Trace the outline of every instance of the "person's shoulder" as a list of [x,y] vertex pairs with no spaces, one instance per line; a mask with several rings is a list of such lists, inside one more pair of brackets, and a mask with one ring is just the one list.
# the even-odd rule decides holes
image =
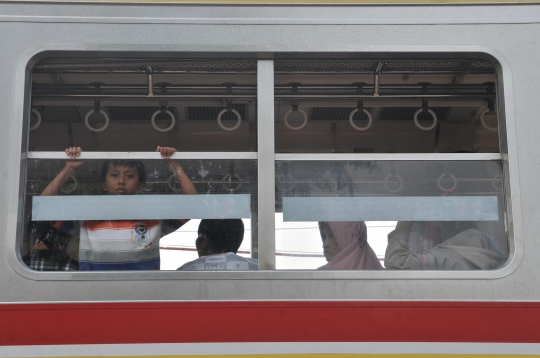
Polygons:
[[233,252],[228,252],[225,254],[219,254],[222,255],[226,255],[227,259],[227,261],[245,261],[254,260],[254,259],[241,256]]
[[259,264],[257,259],[249,258],[248,259],[248,265],[250,270],[258,270],[258,268]]
[[188,262],[176,269],[177,270],[204,270],[204,264],[205,262],[204,257],[202,257],[189,262]]
[[258,259],[250,258],[245,258],[248,262],[258,264]]
[[245,257],[236,254],[236,253],[229,252],[225,255],[227,255],[227,262],[242,262],[247,263],[250,270],[254,270],[258,269],[258,260],[253,258]]
[[441,244],[445,244],[445,242],[452,243],[462,246],[472,246],[473,243],[471,241],[478,243],[484,240],[482,233],[477,229],[471,228],[460,232],[455,235]]

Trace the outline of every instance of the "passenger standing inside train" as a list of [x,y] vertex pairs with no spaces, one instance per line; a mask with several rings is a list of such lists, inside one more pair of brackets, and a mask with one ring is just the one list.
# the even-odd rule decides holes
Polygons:
[[258,270],[258,261],[255,259],[242,257],[236,254],[243,240],[244,234],[244,226],[241,219],[202,219],[198,229],[198,236],[195,242],[199,258],[185,264],[176,270]]
[[[163,221],[162,220],[89,220],[80,222],[64,221],[53,223],[54,227],[75,236],[79,236],[80,240],[78,252],[79,270],[160,270],[159,240],[167,231],[172,232],[184,224],[186,220],[171,220]],[[108,195],[135,195],[144,188],[146,180],[146,173],[143,163],[138,160],[112,160],[103,162],[102,172],[103,188]],[[176,149],[158,146],[156,150],[167,162],[176,175],[183,194],[197,194],[195,187],[178,162],[169,159]],[[41,196],[57,195],[64,184],[70,177],[76,169],[85,163],[81,160],[68,160],[61,171],[42,192]],[[80,147],[70,147],[65,152],[72,159],[79,157],[82,151]]]
[[403,221],[397,223],[395,230],[388,235],[388,244],[385,256],[385,268],[390,269],[402,269],[461,270],[484,269],[495,269],[499,267],[506,261],[506,257],[499,248],[494,240],[478,230],[475,222],[470,221],[429,222],[423,235],[427,236],[430,231],[434,232],[429,240],[433,240],[433,247],[427,248],[421,253],[411,253],[409,247],[409,234],[412,223]]
[[367,229],[364,221],[357,221],[355,222],[319,222],[319,228],[323,244],[323,250],[325,257],[328,262],[326,265],[319,267],[319,269],[326,270],[350,270],[373,269],[383,269],[376,255],[367,242]]
[[42,271],[74,271],[78,270],[78,261],[71,257],[78,257],[78,252],[73,251],[78,249],[78,238],[72,241],[72,236],[66,233],[61,232],[50,225],[49,221],[29,221],[27,230],[30,244],[33,246],[29,249],[27,254],[22,256],[22,260],[31,270]]

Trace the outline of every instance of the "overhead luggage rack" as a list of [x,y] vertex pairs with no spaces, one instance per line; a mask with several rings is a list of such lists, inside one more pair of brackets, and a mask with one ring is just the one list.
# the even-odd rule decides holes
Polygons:
[[468,61],[460,60],[450,61],[446,60],[440,61],[400,61],[392,60],[384,61],[332,60],[316,60],[312,61],[296,60],[275,60],[275,70],[276,74],[298,73],[362,73],[366,74],[375,72],[378,66],[381,65],[380,73],[385,74],[397,74],[438,73],[455,74],[466,73],[470,74],[483,73],[494,73],[495,71],[491,64],[482,60],[474,60]]
[[[460,74],[458,73],[479,74],[493,73],[496,71],[491,64],[482,60],[460,60],[451,61],[446,60],[436,61],[399,61],[395,60],[379,61],[351,60],[275,60],[275,74],[300,73],[373,73],[381,63],[382,65],[380,72],[384,74],[402,74],[433,73]],[[85,73],[104,74],[111,73],[126,74],[145,73],[147,66],[151,64],[154,68],[154,73],[182,74],[199,73],[256,73],[257,68],[256,61],[252,60],[222,61],[178,61],[120,60],[114,61],[109,60],[99,60],[78,62],[71,59],[68,64],[58,60],[50,61],[43,61],[34,67],[34,73],[57,73],[70,74]]]
[[224,60],[216,61],[211,60],[183,61],[179,60],[175,61],[165,60],[166,61],[152,60],[127,60],[123,59],[117,60],[103,60],[97,59],[93,61],[86,60],[79,62],[71,60],[66,64],[57,59],[49,61],[42,61],[34,67],[34,73],[51,73],[74,74],[82,73],[105,74],[129,74],[146,73],[147,66],[152,65],[155,74],[186,74],[195,73],[200,74],[209,73],[232,74],[252,73],[255,74],[257,69],[257,63],[253,60],[242,60],[228,61]]

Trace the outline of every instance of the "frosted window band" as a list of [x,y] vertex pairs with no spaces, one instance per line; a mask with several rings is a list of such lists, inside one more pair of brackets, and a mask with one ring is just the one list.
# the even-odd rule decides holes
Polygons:
[[250,194],[211,194],[207,195],[111,195],[89,196],[33,196],[32,221],[79,220],[122,220],[145,219],[217,219],[240,218],[250,218]]
[[496,196],[470,196],[422,197],[417,196],[413,197],[283,197],[283,215],[284,221],[495,221],[499,221],[498,206],[498,200]]

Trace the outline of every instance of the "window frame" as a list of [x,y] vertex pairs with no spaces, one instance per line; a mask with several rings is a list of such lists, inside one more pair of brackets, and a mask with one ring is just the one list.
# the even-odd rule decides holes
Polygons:
[[[376,52],[370,50],[347,53],[340,52],[318,54],[332,56],[341,55],[369,59],[380,57],[388,58],[443,59],[481,58],[490,62],[496,67],[497,102],[500,154],[470,153],[444,154],[430,153],[369,154],[361,153],[333,154],[276,154],[274,139],[274,59],[291,57],[310,58],[312,54],[264,53],[258,59],[255,53],[238,55],[245,58],[257,58],[257,152],[235,152],[239,159],[257,159],[258,175],[258,213],[259,271],[220,272],[140,271],[80,272],[76,271],[60,272],[43,272],[30,270],[22,262],[20,247],[23,230],[24,193],[26,178],[26,159],[35,158],[35,154],[27,152],[28,127],[31,110],[30,104],[31,70],[39,60],[49,57],[111,57],[120,55],[112,49],[104,55],[102,46],[88,45],[83,50],[65,44],[53,49],[41,49],[19,63],[17,78],[24,79],[16,83],[17,91],[14,131],[10,148],[12,153],[20,152],[20,158],[15,155],[11,163],[12,177],[9,188],[8,223],[7,257],[13,269],[23,277],[34,280],[104,280],[108,281],[139,280],[208,280],[226,279],[235,280],[334,280],[379,279],[383,280],[408,279],[496,279],[509,275],[518,267],[523,255],[523,246],[519,191],[519,177],[517,157],[517,145],[513,113],[513,91],[510,65],[502,55],[485,46],[453,46],[427,47],[387,46]],[[275,164],[276,160],[479,160],[501,160],[503,169],[505,224],[508,233],[509,247],[509,257],[505,265],[496,270],[482,271],[452,271],[446,270],[430,271],[400,270],[362,271],[275,270]],[[220,159],[219,152],[195,153],[178,153],[184,159]],[[153,53],[152,58],[178,58],[178,53]],[[141,57],[140,47],[135,47],[132,52],[119,54],[125,57]],[[238,58],[230,54],[216,54],[216,57]],[[225,159],[232,159],[231,153],[224,154]],[[194,58],[188,51],[183,56]]]

